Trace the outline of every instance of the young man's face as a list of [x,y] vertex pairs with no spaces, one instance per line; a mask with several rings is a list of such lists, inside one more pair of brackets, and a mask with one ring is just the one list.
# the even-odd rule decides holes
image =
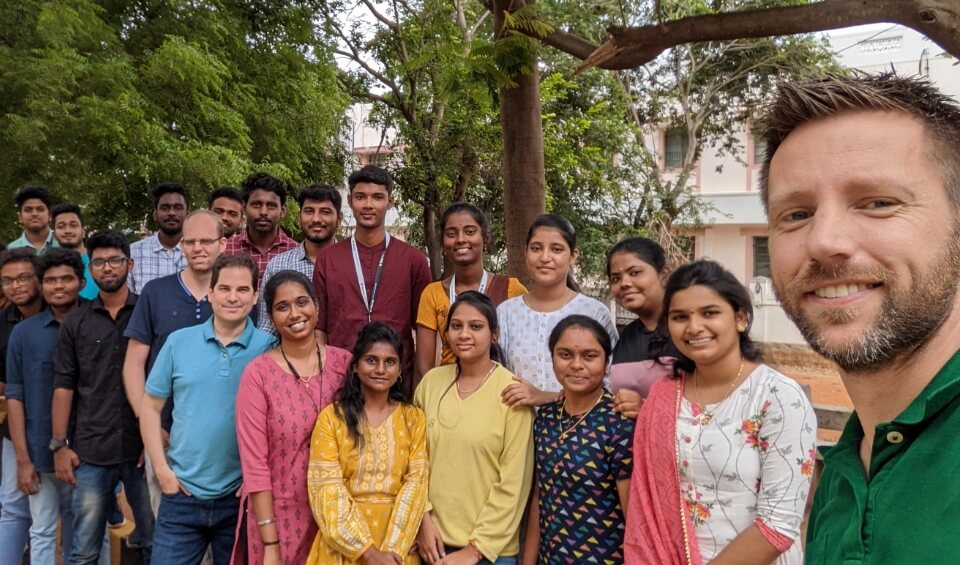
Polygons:
[[219,217],[224,227],[224,237],[230,237],[240,232],[242,228],[243,220],[243,204],[233,199],[225,197],[220,197],[213,200],[211,204],[211,211]]
[[40,295],[40,286],[33,263],[28,261],[16,261],[5,264],[0,270],[0,284],[4,295],[8,301],[18,306],[25,306],[33,303]]
[[187,203],[183,195],[176,193],[168,193],[161,196],[156,206],[154,213],[154,218],[158,224],[160,231],[169,236],[174,236],[181,233],[184,220],[188,212]]
[[867,373],[913,351],[936,333],[956,302],[957,282],[960,278],[960,233],[955,206],[949,202],[938,163],[931,159],[933,148],[921,121],[904,113],[868,111],[848,113],[803,124],[787,136],[772,158],[768,181],[769,239],[773,281],[783,307],[815,350],[833,360],[848,373]]
[[128,275],[133,265],[132,260],[125,255],[121,249],[115,248],[97,248],[93,250],[89,267],[91,276],[97,284],[101,291],[108,293],[116,292],[126,285]]
[[333,203],[329,201],[322,201],[306,199],[300,210],[299,220],[301,229],[306,239],[315,244],[322,244],[328,242],[335,236],[340,224],[341,216],[337,211]]
[[275,233],[278,224],[285,211],[285,207],[279,196],[273,192],[266,190],[256,189],[251,192],[245,207],[248,228],[254,232],[263,235]]
[[369,229],[380,227],[384,225],[386,213],[393,204],[394,200],[384,185],[362,182],[355,185],[348,197],[348,202],[356,220],[357,226]]
[[54,307],[71,305],[77,302],[78,294],[85,281],[82,277],[78,277],[72,267],[65,265],[50,267],[44,274],[41,280],[41,288],[44,299],[47,304]]
[[258,294],[254,289],[253,273],[244,266],[221,268],[217,281],[213,283],[208,297],[215,317],[225,322],[239,322],[248,316],[257,300]]
[[33,233],[38,233],[42,232],[49,227],[50,219],[49,209],[43,201],[37,198],[32,198],[25,200],[19,211],[19,221],[26,231]]
[[54,221],[54,237],[62,248],[77,250],[83,243],[85,235],[85,231],[78,215],[72,212],[65,212],[57,215]]

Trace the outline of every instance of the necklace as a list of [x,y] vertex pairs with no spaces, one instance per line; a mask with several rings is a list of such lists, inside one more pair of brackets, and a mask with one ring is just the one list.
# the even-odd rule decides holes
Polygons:
[[487,373],[480,382],[477,386],[470,390],[465,391],[460,387],[459,373],[456,380],[456,384],[458,392],[462,399],[466,395],[468,396],[473,393],[480,389],[498,365],[494,362],[491,362],[491,367]]
[[558,420],[561,432],[559,438],[560,441],[564,441],[567,435],[576,428],[579,424],[583,422],[586,418],[599,403],[603,396],[604,391],[601,386],[599,393],[589,409],[582,414],[572,425],[565,429],[563,427],[563,416],[565,412],[566,396],[558,409]]
[[[281,344],[279,348],[282,356],[292,374],[309,389],[309,384],[314,375],[311,375],[306,378],[302,377],[290,361]],[[323,378],[322,374],[323,366],[320,346],[317,343],[316,350],[318,364],[318,368],[316,374],[320,374],[321,384],[321,394],[322,396]]]
[[701,421],[704,426],[710,423],[714,416],[715,412],[723,401],[731,394],[740,378],[746,363],[742,361],[736,376],[732,381],[729,388],[723,396],[715,405],[714,409],[709,411],[705,408],[705,404],[701,403],[698,392],[697,377],[697,370],[694,371],[693,382],[693,394],[696,405],[698,406],[703,417]]

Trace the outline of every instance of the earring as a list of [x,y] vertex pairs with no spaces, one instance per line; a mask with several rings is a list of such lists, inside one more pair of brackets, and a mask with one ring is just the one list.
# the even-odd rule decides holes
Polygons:
[[741,333],[743,333],[746,329],[746,325],[744,324],[738,324],[737,327],[737,331]]
[[398,378],[397,383],[401,383],[403,382],[403,378],[402,373]]

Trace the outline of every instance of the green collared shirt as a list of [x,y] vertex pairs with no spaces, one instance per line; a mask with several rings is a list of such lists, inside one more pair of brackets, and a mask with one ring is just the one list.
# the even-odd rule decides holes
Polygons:
[[43,253],[51,248],[60,247],[54,236],[53,229],[49,229],[48,236],[43,247],[38,249],[29,242],[24,231],[20,237],[10,242],[6,247],[10,249],[28,247],[34,249],[38,255]]
[[855,413],[847,424],[837,444],[824,458],[825,468],[817,489],[807,531],[806,565],[894,564],[898,565],[960,563],[960,526],[957,521],[960,510],[960,353],[956,353],[927,386],[894,421],[876,426],[868,479],[858,454],[864,431]]

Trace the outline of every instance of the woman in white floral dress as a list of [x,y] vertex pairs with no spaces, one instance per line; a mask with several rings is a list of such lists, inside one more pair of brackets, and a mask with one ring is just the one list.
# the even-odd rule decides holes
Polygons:
[[[670,278],[665,289],[663,323],[681,355],[674,368],[676,378],[656,383],[640,413],[635,440],[635,481],[638,474],[649,473],[673,476],[638,482],[631,492],[626,541],[627,564],[664,561],[648,544],[659,536],[671,536],[670,532],[647,532],[661,527],[654,524],[657,504],[650,505],[650,500],[678,500],[655,491],[669,482],[686,510],[681,530],[684,534],[676,562],[689,564],[802,564],[801,523],[812,480],[817,421],[809,400],[796,382],[760,362],[758,350],[748,335],[753,312],[749,294],[733,275],[715,262],[702,260],[680,267]],[[653,418],[674,413],[671,438],[650,438],[665,426],[643,426]],[[673,466],[658,464],[665,457],[676,461]],[[674,452],[656,453],[657,443]]]

